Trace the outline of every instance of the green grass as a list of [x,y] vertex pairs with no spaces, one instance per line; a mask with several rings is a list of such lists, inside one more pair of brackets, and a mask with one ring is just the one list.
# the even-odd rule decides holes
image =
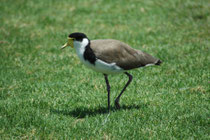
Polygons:
[[[210,60],[209,50],[210,44],[210,16],[208,0],[138,0],[117,0],[92,0],[88,1],[76,0],[66,1],[28,0],[1,0],[0,9],[0,132],[0,139],[29,139],[33,138],[44,139],[67,139],[71,138],[78,139],[210,139],[209,130],[210,106],[209,102],[210,84],[209,76]],[[129,71],[134,77],[133,81],[123,95],[120,102],[122,106],[122,110],[115,110],[113,102],[127,80],[125,75],[110,76],[112,109],[110,115],[106,114],[107,106],[107,96],[105,83],[103,75],[90,70],[80,63],[73,49],[69,48],[61,51],[59,47],[65,43],[68,34],[76,31],[85,32],[90,39],[113,38],[126,42],[134,48],[143,50],[163,60],[163,65],[159,67],[150,67]]]

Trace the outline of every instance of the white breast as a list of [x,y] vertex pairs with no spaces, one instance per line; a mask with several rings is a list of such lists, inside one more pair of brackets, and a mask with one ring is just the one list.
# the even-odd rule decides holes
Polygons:
[[88,41],[89,40],[85,39],[84,38],[82,42],[74,41],[74,47],[79,58],[82,63],[86,66],[98,72],[100,72],[106,74],[116,74],[122,72],[124,72],[124,70],[118,66],[117,67],[116,63],[112,63],[110,64],[103,61],[99,59],[96,60],[95,65],[90,63],[89,61],[84,59],[83,55],[85,50],[85,46],[87,46],[88,42]]

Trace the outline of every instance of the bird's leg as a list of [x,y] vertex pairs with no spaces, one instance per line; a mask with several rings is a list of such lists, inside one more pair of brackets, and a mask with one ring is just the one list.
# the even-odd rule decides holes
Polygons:
[[133,76],[132,78],[132,75],[126,72],[125,73],[129,78],[128,82],[126,84],[118,96],[115,101],[115,107],[118,109],[120,109],[120,106],[119,101],[121,96],[125,90],[132,80]]
[[110,87],[107,74],[104,74],[105,79],[107,88],[108,96],[108,111],[110,111]]

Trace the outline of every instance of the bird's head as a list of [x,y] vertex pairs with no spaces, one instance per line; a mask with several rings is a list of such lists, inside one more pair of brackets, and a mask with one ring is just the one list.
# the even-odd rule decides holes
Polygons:
[[82,45],[86,45],[85,46],[89,43],[89,39],[87,37],[84,33],[76,32],[75,33],[71,33],[68,37],[68,39],[67,43],[62,46],[61,49],[63,49],[68,46],[71,46],[72,48],[75,47],[81,47]]

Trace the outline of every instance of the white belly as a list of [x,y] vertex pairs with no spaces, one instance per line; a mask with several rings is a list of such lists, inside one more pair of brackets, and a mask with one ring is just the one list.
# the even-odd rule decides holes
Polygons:
[[116,74],[121,72],[125,72],[124,71],[123,69],[119,67],[114,63],[109,64],[101,60],[97,59],[95,63],[95,65],[88,62],[90,61],[85,60],[81,60],[80,58],[81,62],[82,62],[88,67],[98,72],[100,72],[106,74]]

